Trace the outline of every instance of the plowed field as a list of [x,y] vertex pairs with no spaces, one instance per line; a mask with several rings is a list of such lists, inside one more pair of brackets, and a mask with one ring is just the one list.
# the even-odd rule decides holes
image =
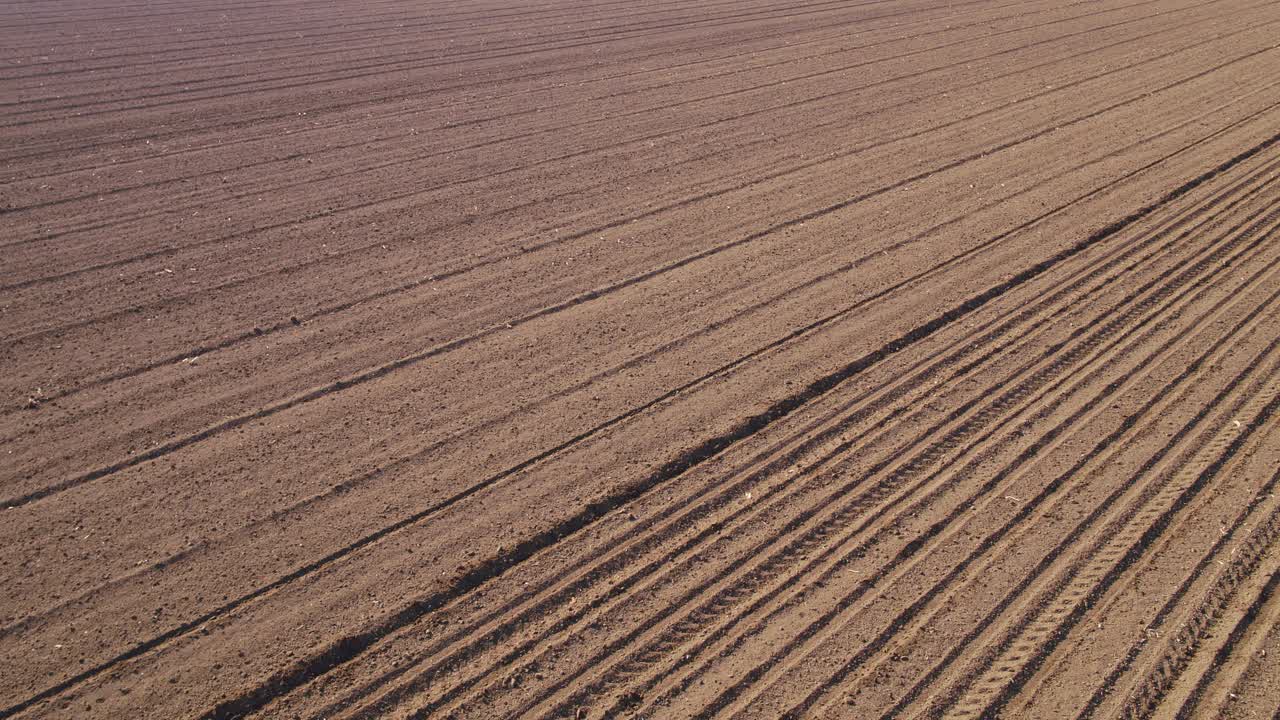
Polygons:
[[2,718],[1155,718],[1163,720],[1280,719],[1280,7],[1276,0],[367,0],[9,0],[0,7],[0,710]]

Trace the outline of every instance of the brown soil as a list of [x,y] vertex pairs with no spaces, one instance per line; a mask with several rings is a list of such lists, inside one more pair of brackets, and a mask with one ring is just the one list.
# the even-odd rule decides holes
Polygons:
[[1278,718],[1280,684],[1280,6],[1269,0],[763,0],[311,2],[17,0],[0,8],[0,258],[0,718],[404,718],[409,717]]

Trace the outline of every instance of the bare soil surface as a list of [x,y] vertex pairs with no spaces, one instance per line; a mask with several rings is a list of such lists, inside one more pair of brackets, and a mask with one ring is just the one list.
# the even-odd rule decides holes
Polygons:
[[1270,0],[657,0],[369,0],[11,1],[0,12],[0,718],[1161,718],[1280,718],[1280,4]]

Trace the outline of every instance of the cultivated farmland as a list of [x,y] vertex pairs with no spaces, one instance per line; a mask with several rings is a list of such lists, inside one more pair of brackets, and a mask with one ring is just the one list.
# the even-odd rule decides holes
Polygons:
[[1273,0],[305,0],[9,0],[0,16],[0,718],[1162,718],[1280,719],[1280,5]]

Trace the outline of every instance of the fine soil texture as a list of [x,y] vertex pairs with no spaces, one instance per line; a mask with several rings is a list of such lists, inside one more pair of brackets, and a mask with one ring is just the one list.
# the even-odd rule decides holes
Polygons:
[[9,0],[0,17],[0,718],[441,718],[1280,719],[1280,2],[1264,0]]

